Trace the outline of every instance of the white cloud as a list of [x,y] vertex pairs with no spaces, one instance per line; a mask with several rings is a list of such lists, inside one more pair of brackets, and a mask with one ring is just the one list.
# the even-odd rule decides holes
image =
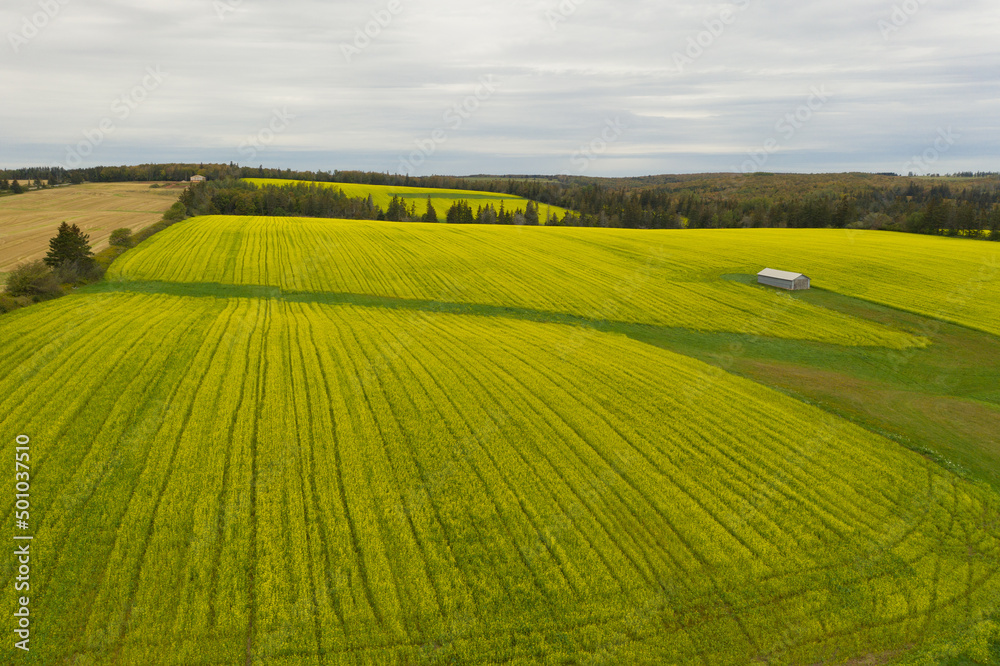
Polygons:
[[[473,92],[480,77],[494,75],[499,88],[439,146],[417,173],[570,172],[573,153],[597,137],[607,121],[622,117],[627,129],[587,169],[591,176],[730,169],[772,135],[784,115],[798,108],[814,86],[827,85],[834,96],[768,159],[768,170],[897,170],[944,127],[954,127],[963,137],[939,163],[939,169],[998,169],[1000,90],[995,76],[999,63],[1000,6],[985,0],[908,0],[913,11],[887,36],[881,26],[905,0],[804,3],[787,0],[737,0],[733,3],[585,0],[486,0],[474,4],[453,0],[376,0],[362,2],[302,0],[268,4],[260,0],[13,0],[0,9],[0,84],[5,92],[0,111],[0,162],[4,166],[55,163],[107,114],[115,100],[140,84],[147,67],[160,66],[168,75],[86,160],[88,164],[167,160],[242,161],[240,142],[264,129],[277,108],[296,116],[253,160],[280,167],[394,169],[415,144],[441,125],[447,109]],[[340,48],[394,6],[391,19],[349,63]],[[61,7],[29,40],[20,31],[49,2]],[[700,37],[703,51],[679,71],[674,56]],[[721,17],[726,16],[725,28],[706,37]]]

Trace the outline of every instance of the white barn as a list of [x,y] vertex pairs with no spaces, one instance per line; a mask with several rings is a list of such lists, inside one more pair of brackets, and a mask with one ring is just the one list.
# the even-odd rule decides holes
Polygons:
[[195,175],[190,178],[190,182],[195,183],[205,182],[208,179],[204,176],[200,175]]
[[767,268],[758,273],[758,283],[789,290],[809,290],[811,286],[810,278],[802,274]]

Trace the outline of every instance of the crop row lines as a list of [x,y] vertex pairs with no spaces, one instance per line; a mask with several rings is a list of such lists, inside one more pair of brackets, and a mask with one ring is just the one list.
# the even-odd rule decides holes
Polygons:
[[[210,330],[214,329],[215,336],[207,339],[215,341],[202,347],[194,358],[194,374],[190,382],[178,382],[170,403],[180,403],[184,412],[176,426],[169,420],[163,421],[155,436],[157,440],[162,432],[172,442],[166,462],[161,468],[162,472],[161,478],[155,482],[156,492],[146,521],[137,516],[140,537],[136,547],[123,556],[132,562],[132,566],[124,566],[116,573],[127,580],[120,592],[125,594],[121,606],[123,613],[117,633],[112,663],[119,663],[126,646],[130,626],[133,622],[142,575],[157,524],[161,516],[161,508],[168,489],[177,469],[178,454],[181,452],[185,431],[197,404],[197,397],[203,390],[205,378],[210,370],[209,362],[216,354],[224,338],[223,334],[237,309],[236,303],[227,308],[226,318],[219,317]],[[130,533],[135,533],[136,529],[129,529]]]
[[[73,467],[73,476],[68,482],[60,480],[59,486],[73,488],[75,506],[71,509],[63,502],[58,522],[48,525],[42,520],[43,529],[50,529],[58,535],[52,547],[55,558],[52,563],[54,572],[65,568],[76,569],[77,563],[63,559],[82,555],[79,548],[67,548],[66,543],[83,544],[87,542],[86,521],[79,519],[95,504],[102,506],[113,496],[114,508],[112,515],[104,514],[115,526],[111,543],[101,545],[101,561],[106,564],[108,553],[113,552],[122,538],[121,530],[122,520],[137,493],[138,484],[128,482],[128,471],[123,460],[113,460],[114,453],[104,448],[109,442],[118,441],[135,425],[135,414],[128,404],[119,400],[121,389],[107,386],[115,381],[124,382],[123,390],[144,399],[161,391],[166,383],[162,376],[151,382],[147,372],[160,367],[169,355],[168,348],[148,348],[142,351],[140,335],[120,349],[121,355],[114,363],[106,378],[107,384],[89,400],[85,408],[87,412],[105,416],[98,426],[90,447]],[[172,321],[168,335],[184,330],[193,320],[192,313],[178,317],[179,302],[172,307],[166,308],[146,326]],[[80,623],[73,631],[78,634],[89,631],[97,599],[94,594],[83,607],[76,608]],[[140,450],[133,468],[141,475],[147,470],[151,451]],[[111,570],[105,565],[99,576],[102,586]],[[148,428],[158,409],[154,408],[152,419],[141,419],[137,422]],[[106,402],[115,401],[111,407],[99,401],[106,390]],[[127,493],[126,501],[120,501],[119,488]],[[132,435],[128,441],[135,441],[138,437]],[[124,370],[131,365],[131,371]]]
[[[52,530],[59,534],[60,527],[71,523],[76,511],[81,510],[98,484],[98,478],[88,479],[85,473],[88,468],[83,464],[103,442],[98,437],[83,443],[79,450],[63,449],[63,456],[72,456],[70,483],[63,479],[61,494],[69,500],[61,498],[33,512],[38,531]],[[83,371],[94,386],[107,386],[109,378],[115,376],[120,365],[127,363],[134,366],[137,362],[131,347],[123,347],[115,350],[110,364],[107,357],[101,357],[88,338],[84,337],[65,350],[71,354],[76,353],[82,356]],[[34,439],[41,443],[41,450],[47,450],[53,442],[59,442],[73,426],[89,420],[82,417],[94,393],[80,393],[67,405],[61,406],[69,412],[64,418],[48,417],[48,431],[33,433]],[[45,410],[32,411],[26,397],[11,412],[11,418],[26,422],[31,416],[44,418],[57,405],[50,403]],[[32,467],[36,483],[47,478],[48,468],[57,465],[50,456],[38,455],[37,449],[36,456],[41,459]],[[55,391],[59,382],[69,380],[62,375],[71,371],[67,364],[61,364],[60,370],[47,376],[43,390]],[[105,331],[113,331],[112,335],[127,339],[128,321],[125,317],[111,318]],[[111,421],[114,415],[109,409],[95,412],[94,418],[101,419],[98,428]],[[103,474],[109,470],[106,459],[102,464]],[[169,312],[160,316],[161,322],[169,316]],[[8,513],[13,514],[13,498]],[[44,579],[44,569],[37,574]]]

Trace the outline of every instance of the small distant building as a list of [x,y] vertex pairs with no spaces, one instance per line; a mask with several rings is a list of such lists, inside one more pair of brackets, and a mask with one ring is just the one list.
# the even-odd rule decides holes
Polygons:
[[810,278],[802,274],[767,268],[758,273],[758,283],[788,290],[809,290],[811,286]]
[[205,182],[208,179],[204,176],[200,175],[195,175],[190,178],[190,182],[195,183]]

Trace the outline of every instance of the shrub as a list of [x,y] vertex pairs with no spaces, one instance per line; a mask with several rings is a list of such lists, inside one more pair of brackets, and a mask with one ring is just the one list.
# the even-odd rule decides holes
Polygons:
[[31,303],[31,299],[20,296],[16,298],[8,294],[0,294],[0,314],[6,314]]
[[77,285],[99,280],[103,275],[105,269],[92,259],[89,258],[85,260],[77,262],[67,262],[54,269],[53,273],[58,283],[74,285]]
[[170,226],[170,223],[160,221],[142,229],[133,236],[133,242],[137,245],[158,232]]
[[180,202],[176,202],[164,213],[163,220],[170,222],[175,222],[183,220],[187,215],[187,210],[185,205]]
[[110,245],[118,247],[130,248],[134,246],[132,230],[128,228],[120,228],[113,231],[110,236],[109,243]]
[[127,251],[127,248],[113,246],[109,246],[94,255],[92,259],[96,265],[105,271],[109,268],[112,262]]
[[846,229],[859,230],[882,230],[884,229],[893,230],[894,222],[891,217],[883,213],[870,213],[862,219],[846,225]]
[[54,298],[62,293],[58,279],[51,269],[41,260],[31,262],[19,265],[7,276],[6,293],[11,296],[18,297],[29,297],[36,301]]

